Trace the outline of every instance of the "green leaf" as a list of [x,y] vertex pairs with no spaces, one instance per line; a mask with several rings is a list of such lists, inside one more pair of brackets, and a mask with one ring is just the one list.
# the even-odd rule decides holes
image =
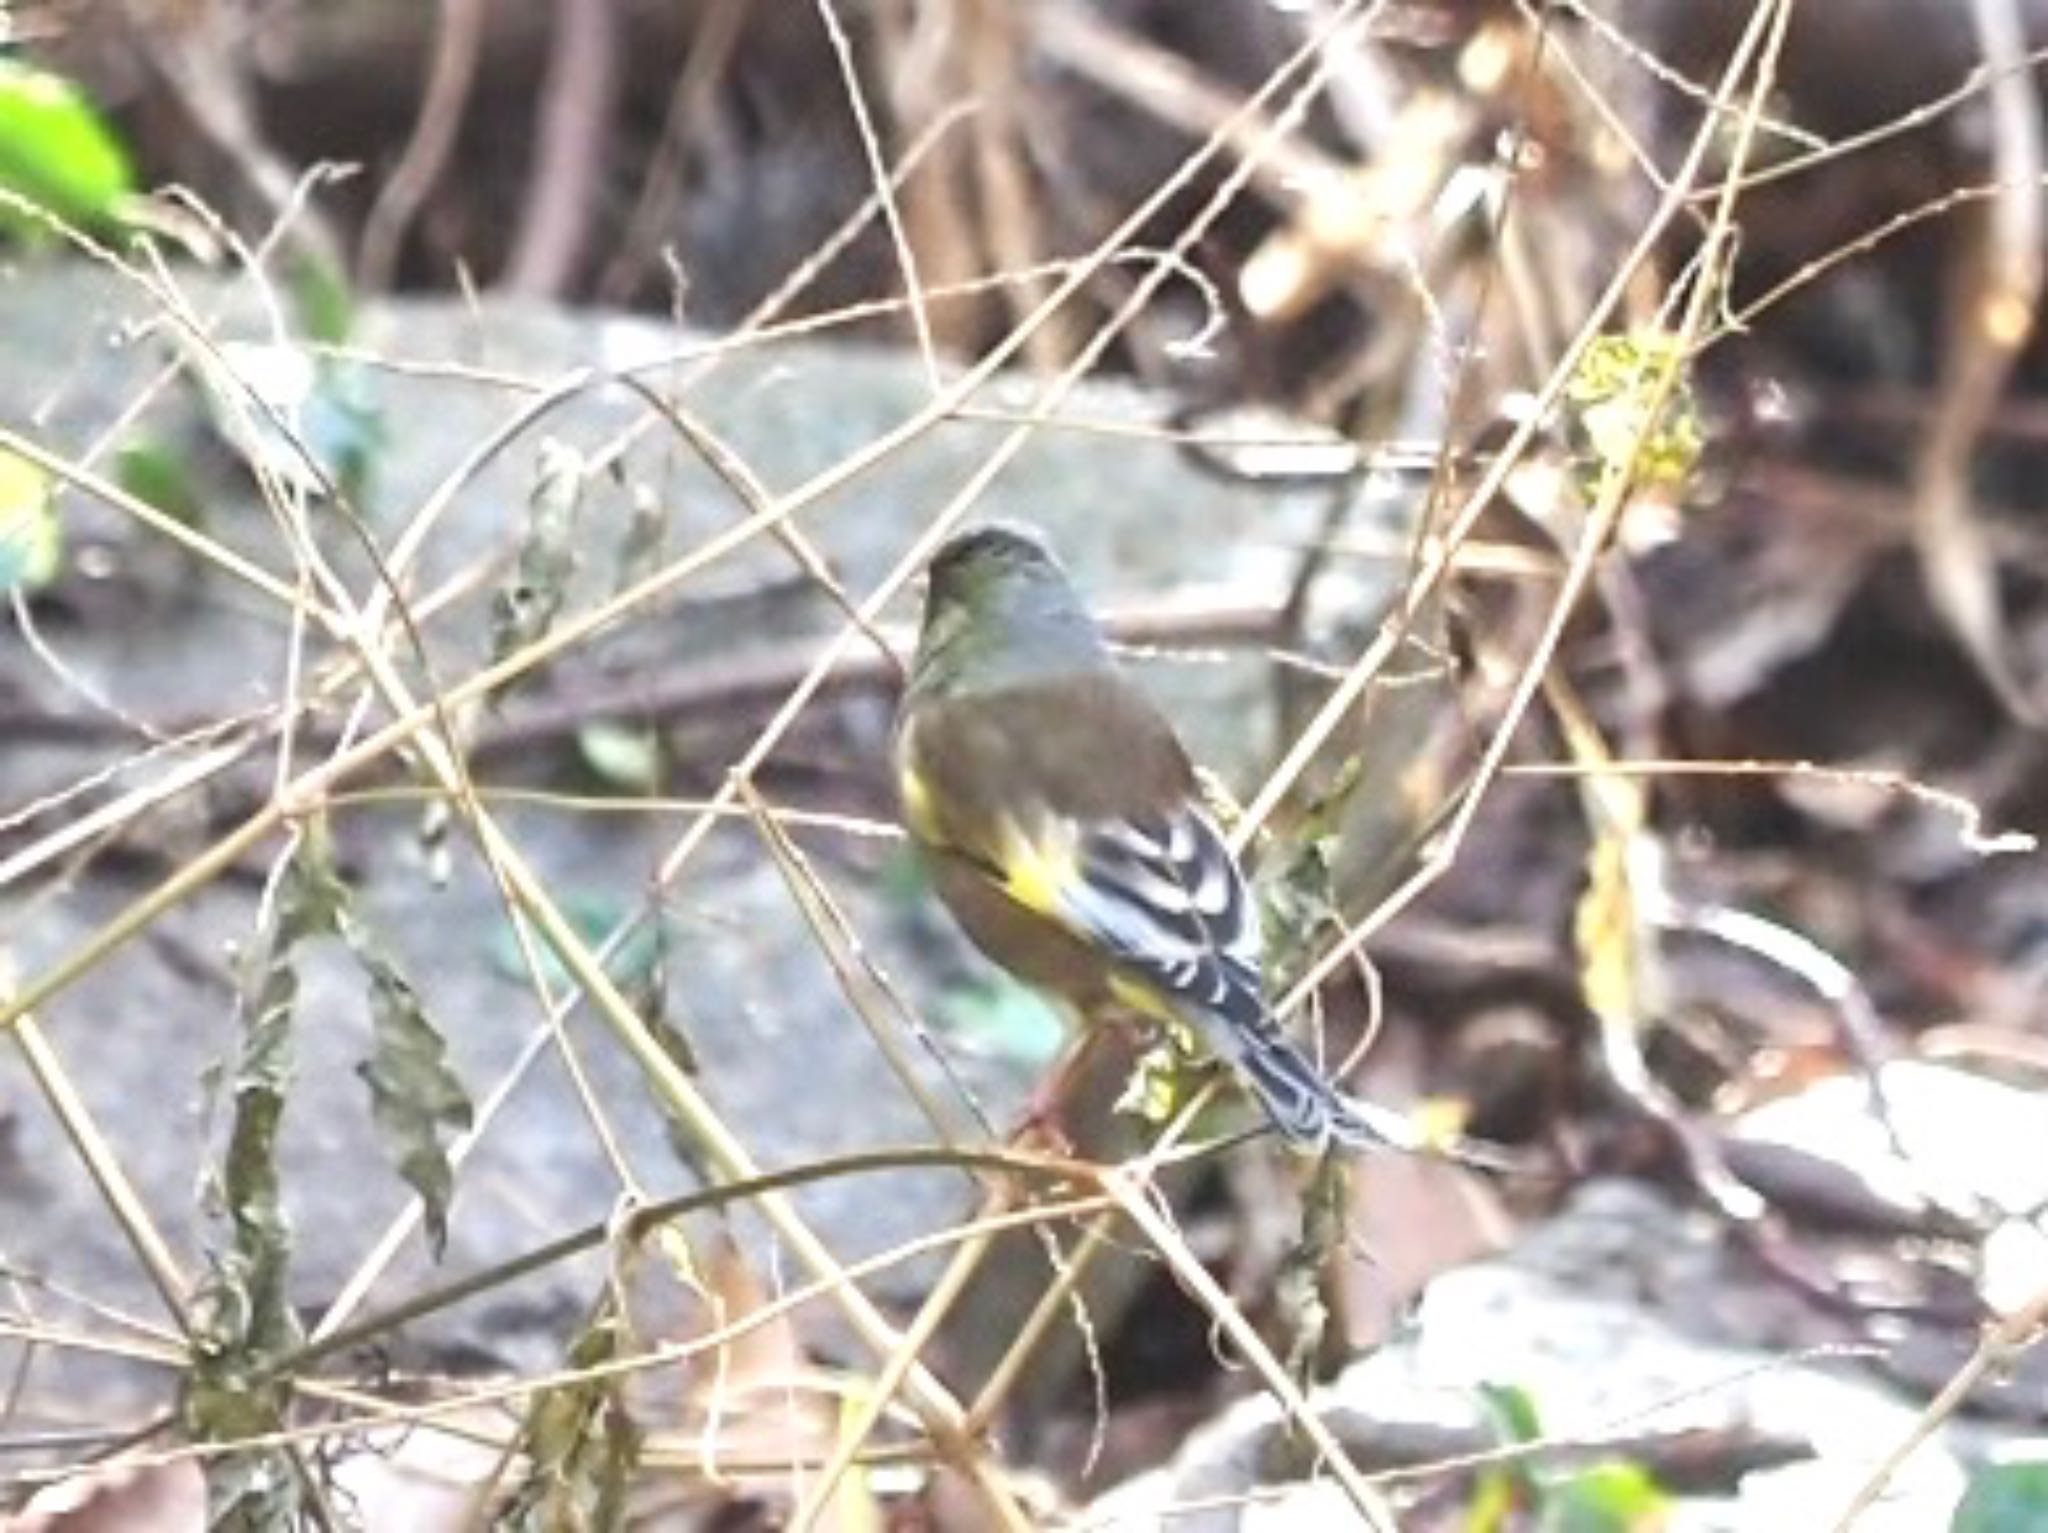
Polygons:
[[372,1027],[372,1053],[356,1070],[370,1089],[373,1122],[402,1179],[421,1197],[429,1245],[437,1260],[445,1251],[448,1209],[454,1192],[454,1171],[447,1144],[471,1126],[474,1112],[466,1091],[448,1063],[445,1041],[427,1014],[417,994],[373,930],[356,914],[351,893],[338,881],[333,927],[367,975]]
[[922,922],[933,918],[935,900],[928,869],[922,857],[907,840],[900,840],[888,847],[876,876],[876,889],[885,906],[896,914]]
[[[262,947],[254,957],[241,1006],[242,1040],[230,1077],[231,1119],[218,1167],[209,1176],[212,1197],[228,1224],[226,1239],[209,1253],[208,1270],[195,1297],[190,1369],[181,1410],[186,1431],[199,1442],[230,1443],[282,1429],[290,1403],[289,1380],[274,1367],[302,1336],[288,1288],[292,1233],[284,1205],[276,1151],[294,1065],[293,1026],[298,998],[297,952],[302,941],[333,933],[347,897],[324,825],[316,820],[302,833],[282,871]],[[254,1531],[296,1525],[300,1496],[299,1475],[281,1449],[253,1449],[210,1456],[206,1462],[210,1527]]]
[[32,591],[47,586],[60,570],[62,557],[62,525],[55,509],[53,481],[39,466],[14,453],[0,450],[0,594],[17,589]]
[[1543,1434],[1540,1415],[1532,1393],[1519,1385],[1486,1383],[1479,1386],[1479,1394],[1497,1431],[1508,1444],[1526,1444],[1540,1439]]
[[159,438],[145,435],[135,438],[121,448],[116,455],[116,481],[132,495],[186,525],[196,527],[203,525],[205,507],[185,456]]
[[185,341],[188,357],[200,379],[208,421],[219,438],[261,478],[273,479],[316,497],[335,487],[352,499],[358,498],[385,437],[383,418],[371,396],[367,369],[321,357],[296,342],[230,341],[207,347]]
[[306,406],[303,422],[304,437],[314,456],[346,497],[355,504],[362,500],[377,458],[388,440],[384,417],[372,394],[370,370],[353,362],[321,357],[316,360],[314,388]]
[[358,1066],[358,1073],[371,1090],[373,1121],[402,1178],[422,1198],[428,1240],[437,1259],[445,1250],[447,1210],[453,1194],[454,1174],[446,1143],[469,1128],[474,1118],[470,1100],[446,1060],[446,1046],[419,999],[376,934],[355,912],[353,895],[333,865],[330,851],[313,867],[319,879],[321,924],[306,931],[340,936],[367,976],[373,1038],[371,1057]]
[[657,904],[631,935],[626,938],[613,961],[621,994],[647,1027],[664,1052],[690,1074],[696,1070],[693,1052],[685,1036],[668,1018],[668,979],[672,932],[665,908]]
[[687,1074],[696,1074],[699,1068],[694,1050],[687,1037],[663,1015],[636,1004],[635,1010],[647,1027],[650,1035],[662,1052]]
[[514,573],[498,590],[493,600],[491,660],[495,663],[547,634],[567,600],[567,587],[578,565],[576,544],[583,500],[584,460],[574,449],[552,439],[543,442],[525,530]]
[[454,1173],[446,1142],[472,1127],[473,1105],[446,1059],[446,1043],[427,1015],[416,992],[352,917],[343,928],[352,948],[370,976],[373,1053],[357,1070],[371,1090],[374,1122],[401,1175],[422,1200],[427,1238],[437,1259],[445,1252],[448,1210],[454,1188]]
[[[1525,1462],[1516,1459],[1482,1468],[1467,1512],[1465,1533],[1496,1533],[1510,1526],[1515,1513],[1535,1498],[1538,1488]],[[1540,1415],[1530,1392],[1518,1385],[1482,1383],[1477,1387],[1483,1409],[1504,1445],[1526,1444],[1542,1436]]]
[[663,779],[660,737],[653,729],[632,727],[601,719],[581,726],[574,737],[583,762],[608,786],[643,796],[659,790]]
[[1175,1117],[1212,1074],[1205,1070],[1191,1070],[1189,1058],[1171,1039],[1163,1039],[1141,1053],[1112,1110],[1154,1125],[1165,1125]]
[[[644,995],[653,988],[651,981],[659,976],[665,956],[666,939],[657,918],[639,921],[605,966],[607,974],[628,995]],[[600,947],[631,915],[627,904],[608,895],[569,894],[561,903],[562,911],[577,936],[593,949]],[[510,925],[502,925],[491,937],[489,955],[493,967],[506,978],[523,985],[529,978],[518,940]],[[574,978],[546,942],[539,943],[542,972],[551,989],[558,992],[575,987]]]
[[293,311],[300,333],[313,342],[337,346],[346,343],[354,322],[354,299],[345,273],[332,261],[309,253],[295,262],[290,271],[289,288]]
[[1035,990],[1005,977],[994,977],[947,989],[938,1000],[938,1021],[948,1031],[995,1056],[1033,1066],[1043,1066],[1058,1056],[1067,1030],[1056,1008]]
[[1511,1525],[1522,1504],[1521,1483],[1516,1476],[1499,1467],[1490,1467],[1481,1471],[1465,1511],[1462,1533],[1501,1533]]
[[668,502],[637,482],[631,489],[631,509],[618,546],[613,594],[635,585],[653,574],[660,565],[670,517]]
[[1262,860],[1256,887],[1270,986],[1276,994],[1284,991],[1317,951],[1319,936],[1335,924],[1338,907],[1333,885],[1331,852],[1336,838],[1307,835],[1276,849],[1274,856]]
[[[626,1495],[641,1454],[644,1434],[629,1415],[620,1377],[601,1377],[543,1392],[535,1400],[526,1419],[524,1435],[530,1471],[496,1526],[527,1533],[559,1529],[624,1527]],[[609,1313],[596,1320],[571,1346],[568,1361],[570,1369],[592,1369],[629,1355],[631,1340],[617,1316]]]
[[1647,1470],[1631,1461],[1615,1460],[1597,1463],[1560,1480],[1545,1482],[1540,1493],[1539,1533],[1652,1533],[1668,1524],[1672,1509],[1670,1496]]
[[2023,1460],[1982,1465],[1974,1473],[1949,1525],[1950,1533],[2026,1533],[2048,1527],[2048,1460]]
[[320,490],[319,466],[305,437],[304,414],[317,386],[317,364],[311,353],[295,344],[228,340],[211,347],[183,340],[202,382],[208,420],[219,438],[257,474],[316,493]]
[[[1566,390],[1566,417],[1571,434],[1592,460],[1582,468],[1588,490],[1597,489],[1602,477],[1634,467],[1643,486],[1675,491],[1683,486],[1704,450],[1704,429],[1687,380],[1684,348],[1675,334],[1645,329],[1632,335],[1603,335],[1588,345]],[[1677,368],[1677,385],[1654,423],[1649,412],[1659,378],[1671,368]]]
[[[99,226],[116,220],[135,183],[128,155],[97,109],[67,80],[13,59],[0,59],[0,186],[65,221]],[[21,232],[38,227],[11,210],[0,218],[0,225]]]

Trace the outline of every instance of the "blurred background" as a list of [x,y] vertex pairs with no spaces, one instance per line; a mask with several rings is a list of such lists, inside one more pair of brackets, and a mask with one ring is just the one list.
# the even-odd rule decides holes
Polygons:
[[[319,1523],[327,1474],[390,1526],[526,1525],[829,1526],[1353,1526],[1498,1530],[1829,1527],[1871,1496],[1908,1528],[2048,1527],[2048,1368],[2028,1342],[2048,1311],[2048,874],[2048,579],[2042,0],[41,0],[0,15],[0,990],[19,1049],[0,1069],[1,1507],[68,1485],[104,1507],[123,1491],[105,1456],[178,1505],[107,1526],[201,1526],[193,1498]],[[1331,1064],[1440,1154],[1369,1157],[1342,1176],[1224,1143],[1167,1179],[1172,1234],[1051,1213],[949,1287],[937,1254],[994,1195],[987,1168],[924,1164],[795,1196],[836,1256],[879,1263],[866,1292],[974,1412],[966,1450],[906,1404],[846,1427],[881,1365],[859,1307],[776,1309],[803,1241],[755,1214],[699,1222],[656,1262],[605,1249],[613,1200],[731,1183],[713,1123],[768,1168],[826,1168],[884,1147],[996,1145],[1059,1049],[1058,1019],[968,954],[901,853],[885,756],[920,541],[968,510],[1041,524],[1218,782],[1257,865],[1276,986]],[[1068,1088],[1077,1163],[1114,1165],[1154,1130],[1110,1111],[1134,1052],[1117,1042]],[[397,1401],[438,1402],[484,1465],[346,1447]],[[627,1016],[556,1046],[546,1019],[588,985],[575,944],[610,945]],[[616,1387],[591,1367],[699,1344],[748,1385],[740,1407],[691,1370]],[[435,755],[372,733],[430,697],[486,812]],[[208,1453],[204,1487],[180,1452],[295,1423],[324,1446]],[[539,895],[509,897],[484,816],[534,861]],[[298,877],[355,901],[325,926],[278,892]],[[1319,1386],[1316,1450],[1276,1378]],[[706,1340],[744,1313],[766,1338],[744,1354]],[[477,1286],[381,1324],[458,1272]],[[1884,1462],[1919,1421],[1936,1430],[1910,1466]],[[279,785],[346,758],[302,803]],[[366,684],[363,633],[398,659]]]

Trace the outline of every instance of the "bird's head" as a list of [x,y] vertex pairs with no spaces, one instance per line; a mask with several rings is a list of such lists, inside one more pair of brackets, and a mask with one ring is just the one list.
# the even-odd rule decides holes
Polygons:
[[919,658],[940,662],[948,670],[958,667],[1004,673],[1035,668],[1101,664],[1100,641],[1095,625],[1062,567],[1037,532],[1014,524],[995,522],[953,535],[931,558]]

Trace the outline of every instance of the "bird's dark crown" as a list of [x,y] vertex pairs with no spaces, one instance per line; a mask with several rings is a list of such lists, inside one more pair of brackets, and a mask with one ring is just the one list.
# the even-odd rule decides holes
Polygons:
[[1058,567],[1043,539],[1032,530],[1016,524],[992,522],[957,533],[940,546],[930,561],[929,569],[935,583],[962,569],[989,565]]

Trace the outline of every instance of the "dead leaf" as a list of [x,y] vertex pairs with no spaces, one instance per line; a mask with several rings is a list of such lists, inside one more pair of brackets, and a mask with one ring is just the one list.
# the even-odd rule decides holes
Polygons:
[[205,1478],[196,1461],[187,1459],[164,1463],[128,1464],[116,1461],[37,1491],[19,1515],[0,1520],[0,1533],[186,1533],[205,1533],[208,1524]]
[[[1507,1248],[1514,1224],[1490,1184],[1464,1167],[1426,1156],[1393,1154],[1361,1157],[1353,1167],[1345,1232],[1371,1259],[1340,1262],[1345,1339],[1352,1348],[1370,1348],[1392,1337],[1407,1306],[1438,1274]],[[1420,1083],[1419,1046],[1411,1032],[1391,1031],[1381,1036],[1368,1056],[1363,1086],[1378,1100],[1403,1105],[1416,1097]]]
[[[698,1261],[690,1279],[702,1301],[682,1340],[699,1339],[728,1329],[737,1331],[714,1354],[694,1359],[676,1423],[664,1431],[649,1419],[648,1460],[691,1462],[696,1468],[685,1489],[697,1506],[765,1502],[786,1512],[802,1498],[816,1472],[838,1445],[843,1420],[860,1398],[839,1388],[810,1360],[790,1313],[780,1313],[749,1326],[744,1323],[772,1307],[775,1297],[744,1252],[722,1235]],[[864,1470],[858,1464],[846,1472],[825,1515],[815,1525],[824,1533],[862,1533],[882,1527],[882,1515]]]
[[405,1529],[409,1533],[457,1533],[477,1525],[479,1493],[494,1485],[501,1467],[503,1452],[495,1445],[514,1429],[510,1417],[502,1411],[482,1409],[424,1424],[370,1433],[363,1437],[361,1451],[352,1451],[333,1466],[332,1479],[360,1527],[367,1529]]

